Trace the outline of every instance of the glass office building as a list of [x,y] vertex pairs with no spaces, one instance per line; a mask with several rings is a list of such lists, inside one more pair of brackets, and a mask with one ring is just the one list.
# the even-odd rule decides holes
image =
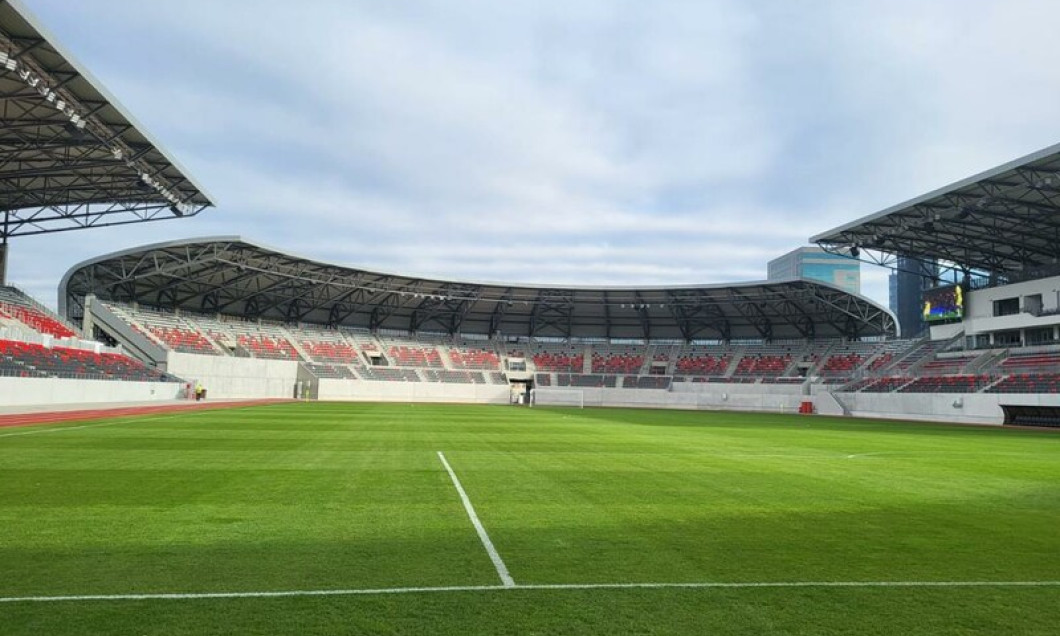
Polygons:
[[860,294],[861,288],[860,265],[858,261],[841,255],[825,252],[822,248],[806,246],[796,249],[768,263],[768,280],[783,280],[799,278],[817,280],[832,284],[852,293]]

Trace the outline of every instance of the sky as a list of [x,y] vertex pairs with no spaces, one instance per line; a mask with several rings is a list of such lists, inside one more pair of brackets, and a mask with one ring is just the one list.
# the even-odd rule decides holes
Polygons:
[[[74,264],[102,254],[157,241],[215,235],[235,235],[298,255],[375,270],[448,279],[587,285],[673,285],[764,280],[767,261],[808,242],[808,237],[1060,141],[1060,45],[1055,36],[1060,4],[1051,0],[803,0],[652,0],[445,0],[390,2],[359,0],[181,0],[22,0],[47,28],[211,194],[218,206],[190,219],[12,239],[8,279],[54,307],[59,278]],[[886,269],[862,265],[863,294],[887,304]]]

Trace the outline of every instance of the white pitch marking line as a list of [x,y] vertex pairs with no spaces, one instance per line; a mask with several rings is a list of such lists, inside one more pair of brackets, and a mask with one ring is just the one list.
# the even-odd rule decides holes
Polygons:
[[440,450],[437,454],[448,473],[461,499],[465,509],[482,543],[495,567],[504,587],[512,587],[516,585],[500,555],[495,547],[478,517],[468,496],[462,486],[457,476]]
[[979,587],[1017,588],[1022,587],[1060,587],[1060,581],[778,581],[770,582],[605,583],[567,584],[528,584],[347,589],[228,592],[111,594],[46,596],[0,597],[0,603],[38,602],[120,601],[174,600],[349,596],[506,591],[536,591],[619,590],[642,589],[744,589],[767,588],[956,588]]

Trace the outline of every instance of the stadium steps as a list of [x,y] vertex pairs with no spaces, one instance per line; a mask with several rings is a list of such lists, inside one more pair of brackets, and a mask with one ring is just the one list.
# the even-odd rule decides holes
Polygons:
[[228,351],[223,347],[206,331],[189,324],[190,327],[195,329],[196,332],[200,333],[203,337],[220,355],[225,356],[229,355]]
[[833,392],[829,391],[825,391],[818,394],[818,396],[830,401],[834,404],[832,409],[823,406],[819,407],[819,411],[824,414],[831,414],[834,410],[838,409],[841,414],[845,417],[852,417],[852,412],[848,405]]
[[901,375],[917,375],[920,369],[930,362],[936,360],[936,353],[944,348],[944,346],[936,345],[933,341],[927,340],[922,340],[917,348],[911,355],[904,358],[902,362],[911,362],[904,369],[900,369],[901,363],[893,369],[902,371]]
[[735,347],[732,351],[732,358],[722,377],[725,378],[732,378],[739,365],[746,351],[746,347]]
[[1001,376],[994,378],[989,384],[985,385],[978,390],[977,393],[987,393],[991,389],[996,386],[1006,381],[1009,377],[1009,375],[1001,375]]
[[[866,357],[859,366],[853,370],[853,375],[860,375],[867,374],[870,370],[872,365],[876,360],[890,353],[886,350],[878,350],[871,355]],[[887,364],[884,368],[890,367],[892,364]]]
[[123,318],[119,313],[117,307],[113,309],[93,296],[88,296],[85,301],[86,323],[98,327],[117,342],[121,346],[124,353],[143,362],[156,365],[167,363],[168,349],[146,335],[135,330],[127,318]]
[[[832,354],[843,342],[835,342],[830,344],[823,351],[817,352],[811,351],[804,353],[802,357],[815,353],[818,355],[818,359],[812,366],[807,369],[806,377],[820,376],[825,365]],[[793,368],[798,369],[798,364],[796,361]]]
[[1001,373],[1000,364],[1009,357],[1010,349],[989,349],[968,367],[972,373],[990,375]]
[[890,363],[875,371],[875,373],[883,376],[891,373],[898,369],[900,365],[919,352],[924,345],[930,341],[922,339],[920,340],[913,340],[908,348],[893,358]]
[[302,359],[300,362],[305,361],[315,361],[313,357],[300,345],[292,333],[285,327],[279,327],[278,330],[290,344]]

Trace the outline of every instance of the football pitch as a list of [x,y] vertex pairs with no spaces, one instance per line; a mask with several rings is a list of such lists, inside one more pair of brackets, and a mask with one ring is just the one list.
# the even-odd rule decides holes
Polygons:
[[766,414],[394,404],[291,403],[225,410],[122,418],[88,423],[0,429],[0,634],[1056,634],[1060,627],[1060,434],[1043,432]]

